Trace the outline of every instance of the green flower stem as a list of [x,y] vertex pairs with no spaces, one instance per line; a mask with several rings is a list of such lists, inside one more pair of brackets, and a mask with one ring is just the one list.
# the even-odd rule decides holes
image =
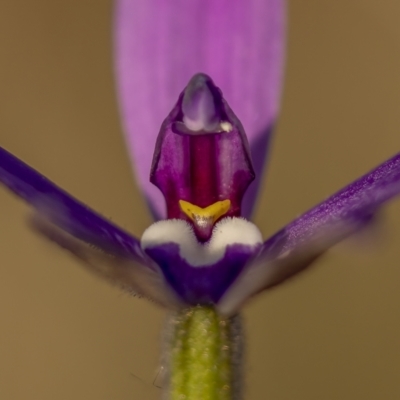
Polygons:
[[234,381],[233,371],[234,367],[233,362],[237,348],[235,337],[237,336],[232,329],[233,319],[222,318],[212,307],[204,306],[198,306],[181,311],[174,316],[171,343],[169,369],[169,400],[232,400],[234,395],[233,385]]

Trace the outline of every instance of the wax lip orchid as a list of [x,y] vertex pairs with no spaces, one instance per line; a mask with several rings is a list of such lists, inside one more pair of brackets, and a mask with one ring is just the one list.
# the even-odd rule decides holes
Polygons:
[[400,153],[314,207],[264,241],[256,225],[249,221],[260,184],[271,134],[277,118],[282,79],[284,44],[284,6],[282,0],[200,0],[148,1],[118,0],[115,18],[115,58],[118,95],[125,135],[139,185],[148,203],[155,220],[138,239],[87,207],[6,150],[0,147],[0,182],[30,205],[35,211],[29,222],[35,230],[70,252],[92,270],[132,292],[142,295],[175,312],[171,317],[168,388],[171,400],[240,399],[240,322],[237,315],[242,305],[255,295],[281,283],[309,266],[334,244],[370,224],[375,214],[387,201],[400,194]]
[[[400,153],[298,218],[264,242],[256,226],[247,220],[255,200],[269,137],[277,115],[283,50],[283,7],[281,1],[273,0],[258,3],[258,13],[245,2],[238,1],[226,7],[227,12],[219,15],[218,24],[208,23],[181,25],[180,13],[174,11],[177,4],[168,8],[160,21],[159,29],[172,30],[173,46],[157,43],[158,52],[147,53],[147,44],[154,40],[153,25],[142,24],[143,17],[159,11],[158,0],[153,0],[138,8],[130,1],[120,0],[116,15],[116,62],[123,121],[127,132],[128,146],[136,163],[138,179],[157,222],[149,227],[139,240],[85,206],[4,149],[0,149],[0,182],[31,204],[37,212],[30,224],[39,232],[71,252],[92,269],[129,290],[152,299],[166,307],[175,309],[198,304],[213,304],[220,313],[233,315],[245,301],[257,293],[284,281],[310,265],[330,246],[368,224],[378,208],[400,192]],[[210,72],[224,85],[224,94],[205,73],[194,73],[179,97],[165,87],[176,87],[182,80],[181,73],[193,70],[195,64]],[[144,83],[156,78],[146,76],[152,71],[156,77],[155,65],[164,65],[171,73],[167,80],[160,81],[159,88]],[[143,106],[156,116],[163,109],[165,119],[157,136],[155,117],[147,118],[141,110]],[[225,90],[238,109],[233,109],[244,118],[247,138],[241,123],[225,100]],[[221,36],[225,31],[227,40],[208,45],[201,38]],[[250,79],[261,74],[265,77],[263,85],[250,85]],[[188,20],[196,21],[196,7],[186,9]],[[207,5],[204,16],[211,19],[214,14],[213,2]],[[237,22],[236,36],[231,36],[232,20]],[[180,48],[180,54],[170,59],[171,50]],[[256,50],[247,44],[246,38],[257,44]],[[244,53],[248,62],[243,65],[241,57]],[[261,64],[269,65],[265,70],[258,69]],[[176,29],[184,29],[180,35],[176,35]],[[234,41],[239,35],[244,41]]]
[[241,202],[246,189],[254,178],[248,143],[241,124],[211,79],[206,74],[196,74],[190,81],[161,127],[155,148],[150,178],[165,196],[168,217],[153,224],[144,233],[140,241],[102,217],[69,195],[4,149],[0,149],[0,181],[15,193],[30,203],[37,211],[32,224],[38,231],[70,251],[95,269],[130,290],[148,297],[169,308],[177,309],[200,304],[215,306],[218,311],[227,315],[236,313],[241,304],[258,292],[280,283],[308,266],[333,244],[367,225],[380,205],[400,193],[400,153],[295,220],[264,242],[256,226],[241,216]]
[[[240,305],[257,293],[285,280],[308,266],[333,244],[366,225],[380,206],[400,192],[400,153],[295,220],[264,242],[254,224],[243,218],[248,216],[249,205],[254,203],[254,191],[250,185],[254,177],[257,186],[265,152],[265,145],[276,116],[281,74],[283,38],[283,7],[281,1],[273,0],[259,3],[259,13],[249,7],[247,2],[237,1],[219,16],[217,25],[210,23],[178,25],[173,5],[160,21],[160,28],[173,29],[174,47],[187,51],[187,57],[171,59],[172,64],[180,61],[183,67],[171,69],[171,80],[177,72],[194,68],[187,61],[198,60],[198,65],[214,72],[228,90],[229,96],[237,106],[243,105],[243,109],[234,110],[243,116],[249,128],[248,142],[241,123],[231,109],[220,90],[207,74],[194,74],[161,126],[155,146],[152,166],[149,162],[151,151],[148,144],[155,134],[154,130],[143,132],[137,101],[150,101],[156,110],[172,96],[171,92],[157,90],[154,97],[139,97],[144,93],[153,93],[147,86],[141,87],[144,75],[151,72],[153,65],[169,65],[164,58],[170,56],[172,47],[162,48],[148,56],[143,51],[153,38],[153,26],[143,25],[141,12],[151,14],[159,5],[156,0],[148,2],[141,8],[132,7],[134,2],[120,0],[116,16],[116,59],[123,116],[128,132],[140,132],[128,135],[128,144],[135,158],[145,157],[137,163],[139,180],[154,213],[158,217],[163,214],[163,205],[147,182],[151,181],[164,195],[167,213],[165,218],[150,226],[139,240],[91,210],[4,149],[0,149],[0,182],[31,204],[37,212],[32,224],[37,230],[73,253],[95,270],[130,290],[148,297],[169,308],[176,308],[199,304],[213,304],[222,314],[236,313]],[[257,60],[270,62],[264,74],[269,85],[265,91],[265,85],[248,86],[250,77],[260,76]],[[231,34],[232,20],[237,21],[236,35],[258,43],[257,52],[244,40],[238,43]],[[207,46],[198,38],[220,36],[226,31],[229,40]],[[238,94],[227,82],[235,80],[228,67],[241,68],[237,87],[243,90]],[[212,19],[214,2],[207,5],[204,16]],[[197,22],[195,8],[187,8],[188,18]],[[253,193],[250,199],[243,197],[248,187]],[[245,65],[239,61],[244,53],[249,62]],[[253,113],[255,109],[266,107],[264,112]],[[176,35],[176,29],[184,29],[181,35]],[[155,124],[152,117],[148,124]]]

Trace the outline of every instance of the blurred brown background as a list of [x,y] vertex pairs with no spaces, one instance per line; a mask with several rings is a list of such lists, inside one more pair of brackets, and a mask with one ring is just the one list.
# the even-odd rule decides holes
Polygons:
[[[290,1],[287,75],[282,114],[276,134],[265,189],[259,201],[255,220],[266,236],[297,215],[400,150],[400,2],[393,0],[345,0],[325,1]],[[111,27],[112,1],[1,0],[0,8],[0,143],[83,201],[138,236],[151,222],[143,201],[133,181],[121,131],[115,98],[112,71]],[[26,206],[1,188],[0,198],[0,399],[110,400],[159,399],[162,392],[152,384],[157,373],[160,334],[165,312],[142,300],[132,298],[86,272],[69,256],[52,247],[25,228]],[[386,208],[386,228],[374,246],[340,244],[314,269],[285,285],[260,297],[244,310],[248,344],[247,355],[247,399],[299,400],[396,399],[400,394],[400,200]]]

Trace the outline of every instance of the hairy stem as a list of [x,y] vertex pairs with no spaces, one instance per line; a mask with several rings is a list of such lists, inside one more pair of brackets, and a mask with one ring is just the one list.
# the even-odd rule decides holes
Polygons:
[[170,347],[169,354],[169,400],[229,400],[238,399],[238,362],[240,350],[238,324],[238,317],[228,319],[218,315],[214,308],[206,306],[197,306],[181,311],[173,317],[173,325],[169,343]]

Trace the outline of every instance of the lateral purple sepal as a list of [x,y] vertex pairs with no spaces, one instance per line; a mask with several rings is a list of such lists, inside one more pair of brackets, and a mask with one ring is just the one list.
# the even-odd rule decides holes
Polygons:
[[370,221],[374,214],[384,203],[400,193],[400,153],[399,153],[373,170],[347,186],[318,205],[305,213],[287,225],[283,230],[287,239],[282,247],[282,252],[290,251],[311,238],[330,229],[338,223],[346,222],[355,226],[363,226]]
[[258,248],[237,244],[227,246],[224,257],[213,265],[193,267],[179,255],[179,245],[175,243],[166,243],[155,247],[145,249],[145,253],[156,262],[168,283],[186,304],[196,305],[197,304],[216,304],[222,296],[242,271],[245,266],[258,250]]
[[249,217],[255,200],[269,140],[278,112],[282,82],[285,34],[284,0],[179,0],[168,2],[161,0],[148,0],[140,2],[129,0],[118,0],[115,18],[115,63],[121,114],[129,150],[138,181],[156,217],[165,218],[165,205],[161,194],[148,180],[153,150],[160,124],[170,110],[181,90],[193,74],[202,71],[212,77],[224,93],[225,97],[242,122],[248,136],[257,178],[245,195],[243,216]]
[[0,147],[0,181],[18,196],[25,200],[43,216],[59,227],[76,237],[101,249],[121,257],[127,257],[144,263],[144,255],[141,250],[139,241],[128,233],[107,220],[77,200],[32,168],[4,149]]

